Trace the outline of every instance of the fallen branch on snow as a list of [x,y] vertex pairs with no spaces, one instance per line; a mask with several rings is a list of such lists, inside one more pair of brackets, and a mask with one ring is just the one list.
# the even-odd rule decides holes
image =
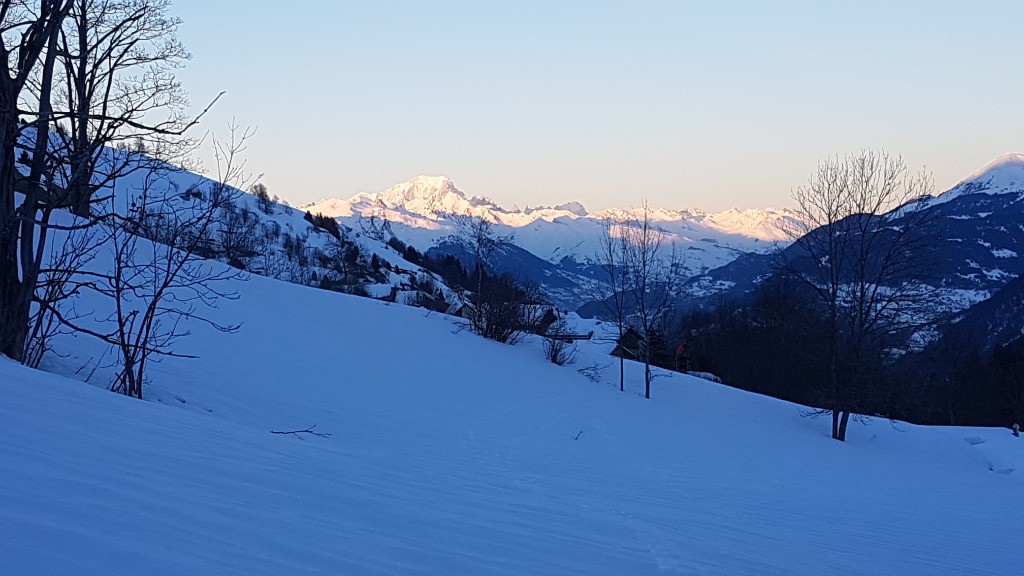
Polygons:
[[286,435],[293,435],[303,440],[302,434],[308,434],[319,437],[325,438],[329,438],[333,435],[330,433],[321,433],[314,431],[316,425],[314,425],[304,430],[282,431],[277,431],[271,430],[271,434]]

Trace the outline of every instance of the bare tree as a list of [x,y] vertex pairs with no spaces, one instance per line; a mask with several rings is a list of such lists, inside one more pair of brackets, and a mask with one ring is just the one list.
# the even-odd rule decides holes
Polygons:
[[453,240],[461,244],[473,261],[474,283],[470,320],[474,331],[483,336],[500,342],[515,343],[540,319],[535,308],[528,306],[542,303],[537,287],[521,282],[507,274],[501,275],[492,273],[492,260],[501,243],[512,241],[512,235],[498,235],[492,223],[484,218],[467,215],[451,215],[451,219],[458,231]]
[[[17,148],[24,129],[21,120],[21,104],[28,94],[27,87],[34,74],[43,68],[42,75],[51,79],[55,66],[55,49],[59,29],[71,8],[70,1],[42,0],[37,4],[33,2],[3,2],[0,6],[0,352],[16,360],[22,360],[28,335],[31,304],[46,244],[46,227],[39,224],[39,208],[48,199],[47,188],[43,185],[41,160],[32,160],[31,179],[23,189],[21,203],[17,202],[16,185],[22,176],[17,166]],[[50,91],[39,94],[37,130],[48,130],[53,115],[50,110]]]
[[369,217],[365,217],[360,213],[358,220],[360,228],[365,235],[380,242],[385,243],[394,236],[390,222],[387,218],[385,210],[382,206],[377,205],[371,213]]
[[275,201],[271,199],[267,186],[262,183],[256,183],[250,187],[250,192],[257,198],[259,209],[267,215],[273,215],[275,210],[274,209]]
[[60,333],[68,333],[69,327],[60,321],[61,316],[76,322],[85,316],[74,312],[74,301],[81,289],[76,280],[77,273],[96,257],[101,236],[93,226],[71,226],[65,232],[64,241],[50,246],[46,266],[40,270],[34,298],[35,305],[30,321],[30,330],[22,363],[32,367],[38,367],[46,354],[51,351],[50,341]]
[[224,206],[218,218],[215,230],[216,242],[218,246],[215,256],[223,259],[235,268],[248,269],[247,262],[259,254],[259,250],[270,248],[262,242],[262,237],[258,229],[259,220],[257,216],[243,207],[231,202]]
[[478,291],[472,296],[470,323],[474,331],[483,337],[503,343],[516,344],[527,334],[535,331],[541,317],[542,294],[535,285],[518,281],[510,275],[491,275],[483,274],[480,278]]
[[105,336],[120,351],[121,370],[110,389],[142,399],[147,363],[153,356],[188,356],[175,351],[171,346],[188,333],[180,324],[185,319],[199,319],[221,331],[235,331],[237,327],[217,324],[197,314],[197,305],[214,307],[219,298],[236,298],[235,294],[216,289],[215,283],[236,277],[238,273],[223,269],[199,256],[209,241],[209,235],[226,200],[225,188],[216,185],[201,196],[176,204],[169,198],[150,199],[148,190],[143,191],[137,204],[139,217],[155,223],[160,232],[159,240],[142,241],[134,218],[117,219],[109,227],[109,241],[114,251],[114,272],[101,286],[100,291],[114,300],[115,310],[112,316],[114,330]]
[[[216,323],[202,311],[216,307],[219,300],[237,298],[237,294],[220,288],[225,281],[240,277],[241,272],[206,259],[216,248],[215,232],[222,215],[232,207],[240,192],[225,182],[244,183],[245,176],[237,155],[251,134],[232,127],[229,142],[214,141],[220,181],[201,187],[197,185],[183,191],[167,182],[169,168],[156,168],[147,172],[141,186],[133,193],[128,214],[111,213],[103,222],[103,244],[113,252],[111,272],[78,272],[80,289],[93,291],[110,299],[113,310],[96,328],[63,316],[62,321],[80,331],[97,337],[115,347],[119,360],[119,369],[110,390],[142,399],[148,364],[159,357],[195,357],[175,349],[175,344],[190,333],[182,322],[189,321],[200,322],[224,332],[234,332],[240,326]],[[128,192],[115,186],[114,191]],[[115,195],[109,202],[117,204]]]
[[146,165],[134,154],[111,154],[104,148],[130,142],[121,148],[127,151],[146,151],[146,157],[181,163],[192,147],[183,142],[182,134],[199,120],[186,116],[187,96],[174,74],[190,56],[176,36],[180,19],[168,14],[170,0],[72,0],[72,7],[60,34],[60,75],[56,118],[67,125],[66,136],[62,138],[67,149],[67,187],[72,209],[81,216],[88,216],[94,193],[133,170],[145,169]]
[[[611,220],[604,224],[603,234],[600,241],[600,248],[597,259],[602,265],[607,281],[607,288],[602,293],[597,295],[599,300],[603,302],[615,322],[617,341],[621,340],[627,327],[627,311],[626,307],[628,291],[626,283],[627,273],[626,251],[627,246],[626,235],[621,232],[622,227]],[[624,391],[624,357],[619,355],[619,371],[620,391]]]
[[[0,352],[21,360],[26,349],[32,305],[51,230],[67,228],[50,223],[52,210],[69,206],[87,218],[72,225],[75,229],[96,224],[89,208],[97,191],[107,188],[132,170],[146,169],[158,163],[156,158],[182,160],[190,149],[182,134],[199,119],[184,116],[187,101],[173,71],[189,57],[175,36],[179,20],[167,15],[169,0],[21,0],[0,4],[0,34],[3,38],[0,59]],[[19,159],[27,168],[18,169]],[[16,192],[23,194],[18,204]]]
[[358,246],[343,236],[339,238],[331,238],[328,242],[321,264],[324,269],[324,284],[333,285],[337,287],[358,284],[362,270],[360,263],[360,251]]
[[546,358],[551,362],[559,366],[563,366],[574,362],[578,349],[576,341],[571,338],[571,335],[565,320],[558,320],[552,325],[544,335],[543,349]]
[[829,380],[825,392],[825,409],[832,414],[832,438],[844,441],[850,415],[858,410],[858,388],[866,387],[872,376],[871,371],[892,344],[891,337],[922,322],[932,288],[925,282],[930,218],[915,202],[932,192],[929,174],[910,174],[902,159],[883,152],[863,151],[858,154],[832,158],[822,162],[808,184],[794,191],[800,219],[791,234],[795,243],[785,254],[783,265],[789,273],[809,287],[824,310],[827,322]]
[[492,259],[499,246],[504,242],[512,242],[512,235],[499,235],[495,229],[493,223],[481,217],[475,217],[468,215],[454,215],[449,217],[455,225],[457,232],[455,237],[471,255],[476,273],[478,288],[483,277],[492,266]]
[[673,243],[667,243],[665,233],[657,229],[651,218],[651,212],[645,201],[636,219],[624,227],[625,240],[624,253],[624,285],[628,290],[635,306],[634,319],[646,343],[640,349],[645,363],[645,398],[650,398],[652,378],[651,360],[654,337],[670,312],[673,298],[681,277],[679,271],[681,258]]
[[499,236],[495,231],[493,223],[481,217],[475,217],[467,215],[451,216],[451,219],[456,226],[458,237],[472,254],[474,259],[474,266],[481,264],[486,267],[490,265],[490,260],[499,245],[503,241],[510,241],[510,237]]

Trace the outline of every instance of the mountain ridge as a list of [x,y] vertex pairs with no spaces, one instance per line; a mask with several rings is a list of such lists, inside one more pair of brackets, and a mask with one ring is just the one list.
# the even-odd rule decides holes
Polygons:
[[[400,210],[410,215],[431,218],[450,215],[479,217],[494,223],[515,227],[526,226],[538,220],[553,221],[560,218],[585,218],[623,222],[636,218],[637,209],[609,208],[594,212],[588,212],[581,201],[569,201],[550,206],[505,209],[486,196],[469,196],[455,185],[449,177],[419,175],[407,181],[394,185],[380,193],[358,193],[347,199],[337,198],[326,198],[299,206],[299,208],[337,218],[350,217],[378,209]],[[649,213],[652,220],[658,222],[692,221],[724,233],[742,235],[764,241],[783,241],[787,233],[778,224],[797,215],[794,210],[783,208],[762,208],[740,209],[733,207],[720,212],[710,212],[693,208],[676,209],[664,208],[652,208]]]
[[950,201],[961,196],[978,193],[993,195],[1019,193],[1024,193],[1024,154],[1016,153],[1009,153],[1000,156],[986,164],[948,190],[927,201],[928,206]]
[[[355,230],[385,226],[384,235],[393,236],[424,253],[441,246],[463,233],[467,217],[491,221],[495,234],[538,259],[507,249],[504,254],[517,254],[515,272],[547,289],[558,305],[574,309],[588,302],[596,277],[592,274],[580,275],[577,271],[600,264],[601,240],[607,227],[625,224],[637,218],[638,211],[612,208],[589,213],[581,202],[568,202],[549,206],[506,209],[484,196],[469,196],[446,177],[421,175],[377,193],[359,193],[348,199],[328,199],[301,206],[312,212],[320,212]],[[936,210],[946,229],[941,267],[950,271],[951,279],[942,283],[955,291],[951,308],[960,309],[984,299],[1021,272],[1017,256],[1023,248],[1016,236],[1015,214],[1024,195],[1024,154],[1006,154],[991,161],[948,190],[895,210],[892,217],[907,209]],[[680,272],[690,279],[687,294],[699,298],[711,296],[724,290],[741,289],[765,275],[765,256],[790,245],[798,222],[796,211],[786,208],[729,209],[719,212],[655,207],[645,212],[661,235],[684,256]],[[975,243],[985,250],[965,251],[965,243]],[[508,269],[507,263],[494,263],[497,269]]]
[[[1024,154],[1007,154],[993,160],[948,190],[920,201],[915,200],[890,212],[885,219],[891,223],[898,223],[908,210],[930,211],[935,243],[927,258],[934,277],[927,281],[938,290],[935,298],[936,310],[945,313],[957,313],[990,299],[1013,280],[1024,276],[1024,261],[1020,256],[1024,251]],[[740,300],[750,297],[756,287],[773,269],[773,260],[754,254],[746,254],[722,267],[690,279],[686,288],[689,302],[709,306],[724,294]]]

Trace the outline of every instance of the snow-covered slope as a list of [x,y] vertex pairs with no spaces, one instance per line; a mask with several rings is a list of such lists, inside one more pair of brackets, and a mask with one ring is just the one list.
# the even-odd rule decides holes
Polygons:
[[[343,225],[332,230],[320,226],[303,210],[247,192],[235,187],[244,185],[236,180],[225,184],[221,194],[228,198],[218,210],[206,234],[210,240],[203,244],[204,256],[230,263],[241,270],[286,281],[353,293],[364,293],[377,298],[387,297],[399,302],[410,301],[425,284],[433,286],[446,303],[456,307],[459,296],[439,276],[405,260],[395,249],[386,245],[386,238],[367,235]],[[145,197],[147,218],[158,223],[161,217],[172,218],[174,214],[192,214],[205,206],[220,184],[201,174],[182,169],[140,154],[105,147],[102,152],[104,161],[131,169],[96,195],[105,200],[92,206],[93,213],[117,213],[138,218],[137,208]],[[54,218],[67,218],[61,211]],[[25,170],[26,166],[19,162],[19,169]]]
[[948,191],[938,197],[938,201],[948,201],[959,196],[983,192],[987,194],[1017,194],[1024,193],[1024,154],[1009,153],[999,157],[978,170]]
[[[130,400],[57,375],[35,372],[0,359],[0,570],[6,574],[624,574],[821,574],[1003,574],[1019,569],[1024,443],[1004,430],[921,427],[883,422],[852,428],[848,445],[829,440],[827,422],[802,417],[799,407],[690,377],[659,372],[650,401],[642,399],[641,367],[627,364],[627,393],[619,393],[607,342],[586,342],[574,366],[558,367],[544,361],[537,341],[510,348],[453,328],[453,318],[254,276],[234,286],[241,296],[212,311],[214,321],[244,324],[233,336],[194,322],[179,351],[201,355],[197,360],[171,358],[153,366],[147,402]],[[60,340],[48,368],[76,376],[104,384],[107,369],[99,347],[85,337]],[[273,435],[314,425],[331,438]],[[596,364],[600,382],[592,382],[576,370]]]

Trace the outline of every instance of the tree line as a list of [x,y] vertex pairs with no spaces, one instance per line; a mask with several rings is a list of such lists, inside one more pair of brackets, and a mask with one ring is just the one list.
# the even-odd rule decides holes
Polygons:
[[[858,357],[839,357],[836,371],[843,386],[841,404],[848,413],[896,419],[919,424],[1011,427],[1024,421],[1024,338],[1017,338],[986,349],[974,340],[961,338],[953,331],[923,348],[896,353],[891,349],[877,348]],[[832,381],[829,316],[791,277],[775,276],[760,285],[749,303],[726,299],[707,309],[691,311],[681,316],[672,333],[686,339],[692,365],[717,375],[732,386],[821,409],[828,416],[836,402]]]

